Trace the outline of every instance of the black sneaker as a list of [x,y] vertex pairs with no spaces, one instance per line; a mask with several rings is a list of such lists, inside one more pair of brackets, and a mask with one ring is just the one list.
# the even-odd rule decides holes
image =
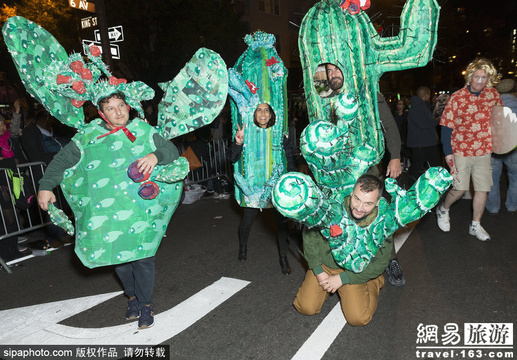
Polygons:
[[138,328],[140,329],[144,329],[152,327],[154,324],[154,317],[153,306],[151,305],[149,306],[145,306],[140,309],[140,316],[138,320]]
[[140,315],[137,307],[137,303],[136,296],[132,301],[131,298],[128,302],[128,307],[126,313],[126,319],[129,320],[134,320],[138,319]]
[[403,274],[402,269],[397,260],[398,259],[393,259],[389,261],[389,264],[386,269],[386,273],[388,274],[388,280],[391,285],[396,286],[401,286],[405,285],[405,279]]

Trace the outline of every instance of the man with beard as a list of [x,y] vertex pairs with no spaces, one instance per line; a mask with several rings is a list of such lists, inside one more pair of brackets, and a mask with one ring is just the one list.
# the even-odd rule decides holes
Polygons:
[[343,76],[342,72],[338,67],[333,64],[328,63],[325,66],[327,76],[327,80],[330,88],[332,91],[327,97],[332,97],[338,94],[343,85]]
[[[329,243],[323,237],[317,229],[306,230],[303,234],[303,242],[305,257],[309,265],[309,269],[293,303],[294,307],[301,313],[305,315],[313,315],[319,313],[329,294],[338,292],[343,313],[348,323],[353,326],[364,326],[370,322],[377,308],[379,293],[384,284],[383,273],[388,264],[393,245],[391,238],[385,240],[368,266],[359,274],[340,267],[336,262],[331,252]],[[344,200],[349,218],[354,220],[355,225],[363,228],[369,226],[378,217],[378,206],[383,190],[383,183],[378,177],[366,174],[360,177],[355,184],[352,194]]]

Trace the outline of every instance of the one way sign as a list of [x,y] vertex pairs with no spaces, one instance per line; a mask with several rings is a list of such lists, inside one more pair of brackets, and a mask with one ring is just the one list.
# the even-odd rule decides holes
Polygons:
[[[114,26],[116,27],[112,27],[108,28],[108,35],[110,43],[120,42],[124,41],[124,37],[123,30],[122,26]],[[94,33],[95,41],[100,42],[101,38],[99,30],[95,30]]]

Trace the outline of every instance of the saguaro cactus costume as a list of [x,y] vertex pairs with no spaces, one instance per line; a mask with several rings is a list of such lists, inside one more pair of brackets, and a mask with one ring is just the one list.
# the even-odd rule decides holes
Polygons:
[[[357,178],[381,159],[384,151],[383,135],[380,129],[377,107],[378,80],[384,72],[426,65],[431,58],[436,44],[439,7],[435,0],[408,0],[401,15],[401,30],[397,37],[381,38],[364,12],[360,12],[356,2],[324,0],[316,4],[306,15],[301,25],[299,42],[309,116],[311,123],[302,133],[300,142],[301,150],[313,173],[316,184],[306,175],[289,173],[281,177],[274,189],[273,200],[275,207],[285,216],[293,218],[311,227],[318,227],[324,237],[328,239],[334,256],[339,265],[358,273],[366,267],[386,238],[394,232],[397,228],[421,217],[435,205],[452,180],[449,174],[443,168],[433,168],[423,175],[409,191],[402,190],[390,179],[386,180],[386,189],[392,196],[391,206],[383,198],[379,206],[379,215],[375,222],[363,230],[355,225],[348,215],[343,201],[352,191]],[[320,97],[314,83],[314,76],[318,66],[328,63],[338,66],[343,74],[344,81],[339,95],[332,98]]]
[[[243,149],[241,159],[234,164],[234,176],[236,181],[235,196],[238,203],[242,206],[256,208],[264,208],[271,207],[271,196],[272,188],[280,175],[286,172],[286,160],[282,143],[283,137],[287,132],[287,97],[286,88],[287,71],[274,46],[275,40],[274,35],[261,32],[257,32],[252,35],[248,35],[244,38],[248,48],[238,60],[234,67],[229,70],[229,93],[233,99],[232,105],[233,133],[234,137],[238,127],[245,126]],[[260,128],[254,124],[254,112],[257,106],[264,103],[270,104],[276,116],[276,124],[266,129]]]
[[[299,46],[309,118],[311,122],[319,121],[334,122],[325,125],[311,124],[306,132],[325,138],[320,143],[312,137],[301,144],[304,155],[313,173],[325,171],[320,177],[319,186],[337,189],[342,197],[348,195],[351,191],[350,185],[371,165],[379,162],[384,152],[384,141],[379,122],[377,107],[378,80],[386,72],[424,66],[430,61],[436,44],[439,10],[436,0],[408,0],[402,12],[399,36],[381,38],[366,14],[354,8],[354,2],[330,0],[323,0],[310,9],[304,18],[300,29]],[[319,66],[327,63],[335,64],[343,72],[344,82],[339,96],[328,98],[320,97],[314,83],[314,75]],[[347,168],[345,157],[357,158],[361,161],[366,161],[365,166],[353,171]],[[340,102],[346,110],[355,99],[356,107],[340,113],[336,108]],[[316,158],[325,157],[327,163],[323,168]],[[350,179],[339,181],[345,173],[351,175]],[[350,4],[350,8],[344,9],[338,3]],[[334,142],[341,142],[341,146],[336,146]],[[351,117],[355,119],[349,127]],[[333,179],[328,182],[322,178]],[[365,148],[353,151],[358,147]]]
[[[68,55],[53,36],[36,24],[21,17],[12,17],[3,26],[4,39],[12,55],[27,91],[39,101],[52,115],[65,124],[77,128],[78,132],[73,140],[81,152],[80,162],[65,171],[62,189],[74,213],[76,226],[76,253],[85,266],[92,267],[122,263],[154,256],[172,215],[178,205],[182,190],[182,180],[188,172],[188,163],[183,157],[166,166],[156,166],[148,180],[142,184],[128,176],[128,169],[135,160],[155,150],[153,134],[158,133],[168,140],[211,122],[223,107],[227,94],[227,76],[226,65],[219,55],[208,49],[200,49],[172,81],[160,85],[165,92],[159,107],[158,127],[154,128],[137,118],[121,130],[107,134],[99,118],[86,125],[81,105],[89,99],[96,105],[99,100],[118,91],[124,93],[127,103],[141,114],[143,113],[139,101],[153,99],[154,91],[142,82],[128,83],[111,75],[99,56],[101,51],[94,47],[87,49],[88,63],[78,54]],[[72,232],[71,224],[50,206],[51,214],[60,225]],[[107,80],[100,79],[103,74]]]

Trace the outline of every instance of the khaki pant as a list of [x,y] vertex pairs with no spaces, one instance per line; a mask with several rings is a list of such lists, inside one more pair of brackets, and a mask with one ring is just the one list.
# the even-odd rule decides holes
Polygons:
[[[355,285],[347,284],[338,289],[342,311],[348,323],[353,326],[363,326],[368,324],[371,320],[377,308],[379,293],[384,284],[384,278],[382,274],[380,276],[365,283]],[[301,313],[307,315],[313,315],[319,313],[329,294],[318,284],[318,281],[312,270],[309,269],[293,303],[294,307]],[[324,271],[330,275],[339,274],[345,270],[339,269],[332,269],[323,265]]]

